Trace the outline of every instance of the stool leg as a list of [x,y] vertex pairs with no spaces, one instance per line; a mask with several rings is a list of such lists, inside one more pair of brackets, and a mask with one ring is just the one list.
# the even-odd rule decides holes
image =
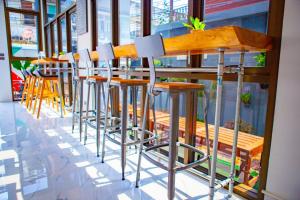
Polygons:
[[100,95],[101,91],[101,87],[102,83],[98,83],[94,85],[96,86],[96,88],[95,92],[96,92],[95,96],[96,96],[96,126],[96,143],[97,153],[97,157],[99,157],[99,152],[100,136],[100,126],[101,110],[101,97]]
[[[42,84],[41,89],[39,101],[38,110],[37,115],[37,119],[39,119],[40,111],[43,98],[43,94],[45,86],[45,80],[42,80],[41,83]],[[38,96],[37,99],[35,100],[38,100]]]
[[105,151],[105,144],[106,132],[108,120],[109,104],[110,91],[110,87],[108,83],[106,93],[107,97],[106,95],[105,105],[105,108],[104,129],[102,143],[102,161],[100,162],[104,163]]
[[78,83],[77,85],[77,80],[74,80],[73,97],[72,112],[72,133],[74,132],[75,116],[76,115],[74,115],[76,111],[76,107],[77,87]]
[[28,89],[28,83],[30,79],[30,77],[28,76],[25,77],[25,82],[23,92],[22,93],[21,104],[23,104],[25,97],[25,92],[27,97]]
[[[87,122],[89,115],[89,111],[88,113],[89,109],[90,94],[90,86],[91,86],[89,82],[88,83],[88,92],[87,96],[86,109],[86,119],[85,119]],[[85,123],[85,128],[84,141],[84,145],[86,145],[87,137],[87,123]]]
[[125,174],[124,176],[125,171],[126,159],[126,144],[125,146],[127,135],[127,113],[128,115],[127,108],[127,100],[128,102],[127,95],[127,91],[128,87],[126,86],[121,86],[122,98],[122,105],[123,103],[121,114],[121,157],[122,175],[122,180],[125,180]]
[[38,100],[38,96],[40,93],[42,86],[40,83],[42,81],[39,81],[37,93],[37,96],[34,102],[34,104],[32,113],[34,116],[36,109],[37,102]]
[[79,127],[80,139],[80,143],[82,139],[82,124],[83,108],[83,80],[80,80],[80,95],[79,102],[80,100],[79,113]]
[[60,101],[60,108],[61,118],[63,118],[64,112],[64,104],[63,93],[61,83],[61,79],[59,78],[57,82]]
[[210,144],[209,137],[208,120],[207,116],[208,110],[208,104],[209,102],[207,92],[206,94],[205,89],[203,92],[204,96],[203,94],[204,99],[203,103],[204,117],[205,128],[206,136],[206,142],[205,140],[206,144],[208,160],[208,175],[211,175],[211,167],[210,150]]
[[144,138],[146,126],[146,118],[147,113],[146,111],[148,107],[149,95],[148,91],[146,94],[145,101],[143,117],[142,126],[142,130],[140,138],[140,144],[138,158],[137,170],[136,179],[136,185],[137,189],[139,187],[140,173],[141,162],[143,146],[144,142]]
[[170,122],[169,143],[169,151],[168,172],[168,199],[172,200],[175,196],[175,171],[177,155],[177,146],[176,144],[178,139],[178,135],[179,127],[178,128],[179,122],[179,109],[178,111],[179,105],[179,94],[177,93],[170,93],[170,114],[171,118]]
[[[132,127],[138,127],[137,112],[137,96],[138,88],[135,86],[134,86],[131,88],[132,92],[132,100],[133,110],[132,123]],[[134,130],[132,131],[134,135],[134,140],[136,141],[138,137],[138,131]],[[137,147],[135,144],[135,148],[137,151]],[[131,146],[130,147],[131,149]]]

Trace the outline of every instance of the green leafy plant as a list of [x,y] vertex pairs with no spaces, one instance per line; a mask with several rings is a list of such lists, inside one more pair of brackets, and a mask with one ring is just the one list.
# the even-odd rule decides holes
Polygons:
[[65,55],[65,52],[63,51],[61,52],[59,52],[59,54],[60,56]]
[[254,58],[256,62],[256,66],[260,67],[264,67],[266,63],[266,54],[265,52],[261,52],[261,53],[253,57]]
[[157,59],[154,59],[153,61],[155,66],[162,66],[162,64],[161,60]]
[[31,62],[27,60],[26,61],[14,60],[16,61],[12,61],[12,67],[16,69],[17,70],[21,71],[22,74],[25,80],[25,74],[24,76],[23,71],[30,67],[31,63]]
[[246,105],[250,105],[251,101],[252,94],[250,92],[246,92],[242,94],[241,95],[241,101]]
[[190,19],[190,23],[192,24],[184,23],[183,24],[184,26],[192,30],[204,30],[206,26],[206,24],[198,18],[197,17],[195,18],[191,16],[189,19]]

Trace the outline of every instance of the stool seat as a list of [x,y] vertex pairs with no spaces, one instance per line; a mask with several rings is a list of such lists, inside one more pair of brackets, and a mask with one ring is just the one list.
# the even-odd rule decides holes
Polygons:
[[97,81],[107,81],[107,78],[106,77],[98,76],[79,76],[79,79],[87,79],[87,78],[89,79],[93,79]]
[[131,86],[138,85],[147,85],[149,82],[149,80],[137,79],[112,79],[112,83],[122,84],[127,85],[133,85]]
[[177,82],[164,82],[160,83],[155,83],[155,88],[153,89],[157,89],[172,90],[200,90],[204,89],[205,86],[202,84],[191,83]]

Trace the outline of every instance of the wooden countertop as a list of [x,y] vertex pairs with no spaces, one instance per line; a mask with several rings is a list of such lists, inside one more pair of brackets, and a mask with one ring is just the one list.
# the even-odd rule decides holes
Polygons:
[[[225,48],[225,52],[231,52],[231,53],[243,51],[255,52],[268,51],[272,49],[272,38],[262,33],[257,32],[247,29],[235,26],[225,26],[221,27],[207,30],[203,31],[193,31],[189,33],[178,36],[163,39],[164,44],[166,53],[166,56],[182,55],[186,55],[189,53],[193,55],[195,54],[212,53],[217,53],[219,48]],[[134,58],[138,57],[137,54],[136,49],[134,44],[127,44],[114,47],[115,56],[118,58]],[[91,57],[93,61],[96,61],[100,58],[97,51],[91,51]],[[60,56],[59,60],[62,60],[62,62],[66,62],[67,59],[63,56]],[[79,54],[75,54],[74,56],[76,60],[79,60]],[[42,64],[41,61],[35,61],[31,63]]]

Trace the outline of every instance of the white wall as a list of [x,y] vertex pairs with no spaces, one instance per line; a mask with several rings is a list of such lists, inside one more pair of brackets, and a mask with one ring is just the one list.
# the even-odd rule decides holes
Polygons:
[[266,191],[270,192],[283,199],[292,200],[300,199],[300,29],[299,25],[300,15],[300,0],[286,0],[285,5],[281,52],[279,72],[277,91],[276,104],[274,120],[272,140],[271,150]]
[[0,60],[0,102],[3,102],[12,101],[11,82],[11,78],[9,64],[8,55],[7,38],[5,20],[4,8],[4,4],[3,0],[0,0],[0,49],[0,53],[4,53],[5,57],[5,59],[4,60]]

